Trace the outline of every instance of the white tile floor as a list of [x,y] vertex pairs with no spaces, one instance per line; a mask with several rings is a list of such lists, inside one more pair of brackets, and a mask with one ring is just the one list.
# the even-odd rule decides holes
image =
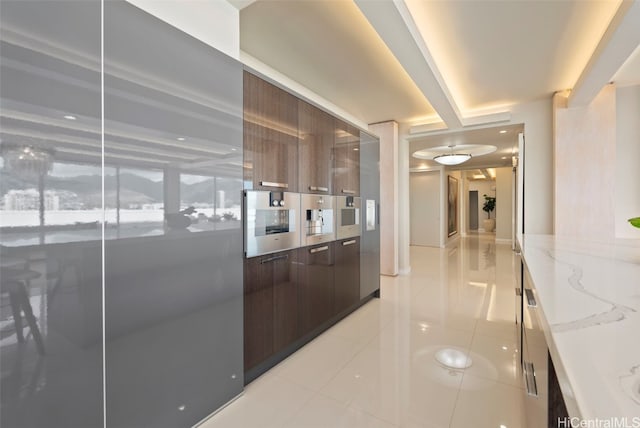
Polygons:
[[[459,240],[458,245],[443,249],[420,247],[411,247],[411,275],[381,278],[381,298],[370,302],[246,387],[244,395],[203,424],[201,428],[324,427],[398,427],[523,428],[523,391],[518,370],[515,329],[514,259],[509,245],[495,244],[492,235],[479,235]],[[436,362],[433,355],[444,346],[469,351],[474,364],[466,370],[448,370]]]

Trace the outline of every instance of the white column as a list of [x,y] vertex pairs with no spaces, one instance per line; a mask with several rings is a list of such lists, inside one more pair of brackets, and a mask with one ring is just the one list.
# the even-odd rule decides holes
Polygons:
[[394,276],[399,274],[399,209],[398,144],[398,125],[395,120],[369,125],[369,130],[380,138],[380,204],[381,274]]
[[399,273],[403,275],[409,274],[411,272],[409,247],[410,243],[410,183],[409,160],[409,142],[403,139],[399,145],[398,155],[399,155],[398,163],[399,191],[399,213],[398,211],[399,229],[398,243],[399,251]]

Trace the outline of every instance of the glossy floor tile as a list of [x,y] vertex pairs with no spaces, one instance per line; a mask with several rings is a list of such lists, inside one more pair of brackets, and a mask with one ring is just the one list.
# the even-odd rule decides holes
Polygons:
[[[496,244],[491,235],[478,235],[462,239],[448,248],[411,247],[411,271],[410,275],[381,278],[381,298],[372,300],[248,386],[242,396],[203,424],[203,428],[232,427],[252,428],[271,427],[405,427],[439,428],[454,427],[494,428],[523,428],[523,394],[516,347],[515,312],[515,261],[509,245]],[[472,365],[465,369],[450,369],[436,361],[436,354],[445,347],[466,352],[472,359]]]

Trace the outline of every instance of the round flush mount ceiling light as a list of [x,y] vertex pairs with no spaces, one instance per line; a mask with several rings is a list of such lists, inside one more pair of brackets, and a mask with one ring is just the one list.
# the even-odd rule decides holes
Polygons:
[[436,352],[435,357],[436,361],[446,367],[456,369],[466,369],[472,365],[472,360],[470,356],[466,353],[457,349],[451,348],[444,348]]
[[463,144],[459,145],[438,146],[421,149],[413,153],[411,157],[422,159],[432,160],[446,166],[458,165],[467,161],[472,158],[492,153],[496,151],[498,147],[491,145]]
[[448,154],[443,154],[435,156],[433,160],[443,165],[451,166],[452,165],[457,165],[465,162],[471,158],[471,154],[453,153]]

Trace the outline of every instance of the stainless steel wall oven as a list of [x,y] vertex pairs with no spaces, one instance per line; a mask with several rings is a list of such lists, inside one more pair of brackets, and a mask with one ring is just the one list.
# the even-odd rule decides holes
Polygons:
[[245,257],[251,257],[299,247],[300,241],[301,220],[299,215],[300,205],[300,195],[296,193],[276,191],[244,191],[245,251]]
[[352,196],[336,196],[337,225],[336,230],[337,239],[361,236],[360,212],[361,206],[361,198]]

